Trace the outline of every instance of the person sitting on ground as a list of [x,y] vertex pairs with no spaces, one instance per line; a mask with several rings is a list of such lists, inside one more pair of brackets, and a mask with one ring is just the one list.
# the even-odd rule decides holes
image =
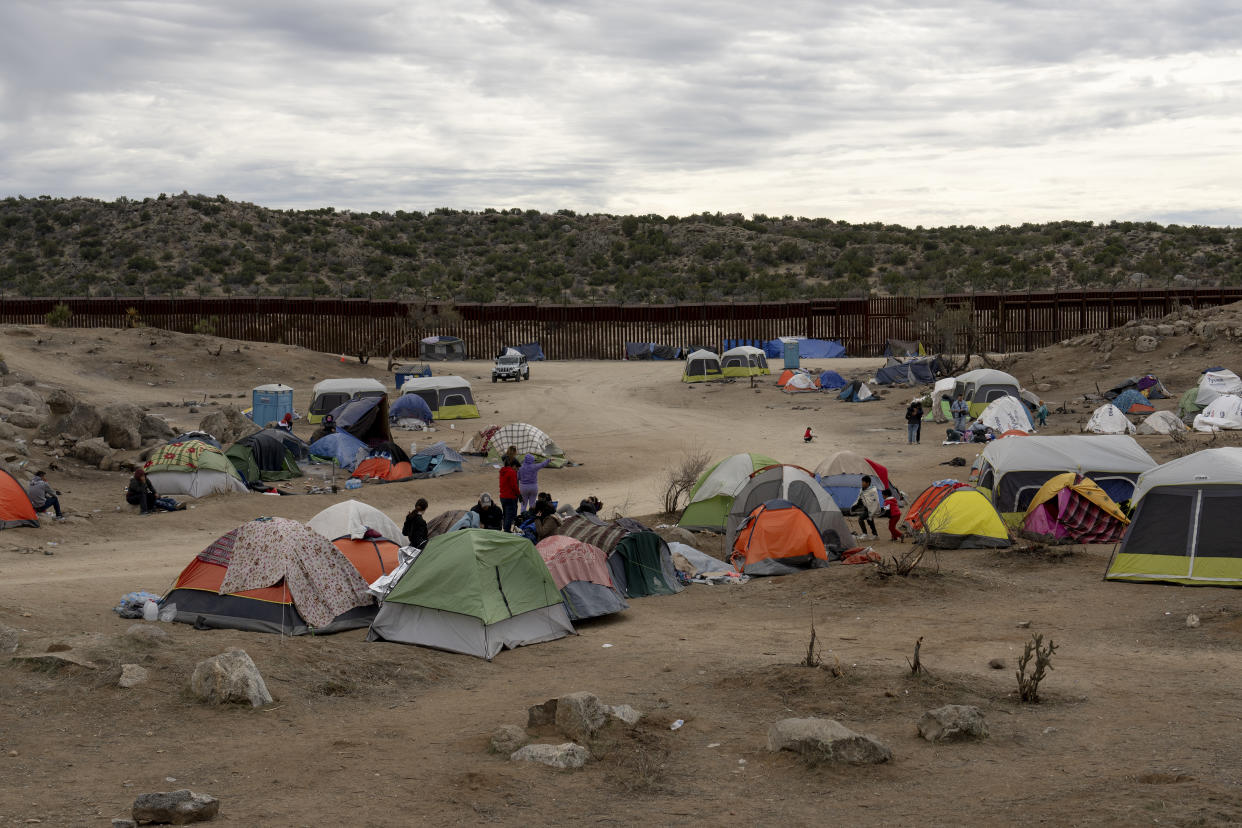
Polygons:
[[291,433],[293,428],[293,416],[291,412],[286,412],[282,419],[277,424],[277,428]]
[[135,469],[127,487],[126,500],[129,504],[139,506],[141,514],[153,514],[157,509],[167,511],[176,511],[185,510],[186,505],[170,497],[160,497],[144,471],[141,467]]
[[874,518],[879,512],[881,507],[879,492],[873,484],[871,477],[866,475],[861,478],[862,487],[857,500],[851,510],[859,519],[861,533],[858,539],[867,540],[877,538],[877,531]]
[[812,442],[815,436],[813,432],[811,427],[808,426],[805,431],[803,435],[803,441],[807,443]]
[[534,526],[536,537],[536,542],[559,532],[560,521],[555,512],[555,508],[552,501],[550,499],[537,501],[534,508]]
[[310,438],[309,443],[313,443],[326,436],[336,431],[334,419],[331,414],[325,414],[319,426]]
[[577,512],[584,515],[597,515],[602,508],[602,502],[594,495],[580,501]]
[[501,508],[494,504],[489,494],[485,492],[481,494],[477,502],[471,510],[479,515],[480,528],[501,531],[503,520],[503,513]]
[[426,545],[428,538],[428,527],[424,515],[429,504],[425,498],[419,498],[416,502],[414,509],[406,515],[402,531],[410,546],[421,549]]
[[33,478],[27,487],[27,494],[36,512],[41,512],[49,508],[53,508],[55,513],[55,520],[62,521],[64,518],[58,497],[61,493],[53,489],[46,480],[44,471],[40,470],[35,472]]

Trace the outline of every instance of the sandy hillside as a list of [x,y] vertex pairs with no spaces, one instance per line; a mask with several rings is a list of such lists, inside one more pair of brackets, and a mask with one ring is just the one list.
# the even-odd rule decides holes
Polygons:
[[[96,826],[126,814],[137,793],[187,787],[222,797],[220,825],[569,824],[961,824],[1221,825],[1242,822],[1241,764],[1236,747],[1242,659],[1242,595],[1233,590],[1102,583],[1110,548],[1070,548],[1066,554],[944,551],[909,578],[882,579],[871,567],[839,567],[730,587],[693,586],[675,597],[636,599],[628,612],[579,627],[579,636],[502,653],[492,663],[414,647],[364,643],[362,632],[298,639],[167,625],[167,644],[134,642],[111,607],[130,590],[162,591],[204,545],[247,518],[270,513],[301,520],[350,495],[206,497],[188,511],[141,519],[119,505],[126,472],[100,472],[31,444],[26,466],[47,465],[71,517],[64,523],[0,533],[0,623],[18,629],[21,655],[64,644],[95,669],[0,668],[0,760],[7,763],[0,822]],[[541,487],[571,502],[596,493],[607,511],[654,519],[667,470],[689,451],[720,457],[747,449],[812,468],[839,448],[855,448],[887,466],[908,492],[965,470],[943,464],[974,450],[941,446],[930,426],[921,445],[907,447],[902,415],[910,390],[886,391],[882,402],[851,405],[826,394],[785,395],[773,381],[683,386],[677,363],[534,363],[529,383],[490,384],[486,362],[451,368],[473,381],[482,419],[398,439],[460,443],[481,424],[526,421],[545,429],[579,466],[541,473]],[[263,382],[287,382],[304,411],[314,381],[337,375],[392,379],[380,369],[301,349],[144,330],[59,330],[0,327],[7,383],[31,381],[40,393],[61,387],[96,404],[134,402],[181,430]],[[1149,367],[1180,393],[1207,363],[1242,367],[1232,335],[1195,336],[1196,320],[1146,354],[1136,354],[1125,333],[1017,357],[1009,368],[1067,412],[1055,415],[1047,433],[1074,433],[1094,405],[1081,396]],[[577,689],[643,710],[644,722],[577,773],[517,764],[486,753],[487,737],[499,724],[524,723],[526,707]],[[892,763],[864,768],[820,766],[764,749],[769,724],[790,716],[831,716],[892,746]],[[260,710],[203,708],[183,692],[194,663],[232,647],[244,647],[263,672],[277,702]],[[431,481],[366,486],[356,495],[400,521],[418,496],[429,498],[432,512],[469,506],[481,491],[496,492],[496,471],[475,459],[466,472]],[[915,724],[925,709],[948,703],[977,704],[987,717],[992,736],[982,743],[934,746],[916,737]],[[1059,648],[1039,706],[1016,702],[1013,661],[1033,631],[1054,638]],[[124,662],[150,668],[150,682],[126,691],[114,685]],[[813,613],[827,669],[802,668]],[[824,360],[809,363],[865,378],[879,360]],[[1189,450],[1164,437],[1141,441],[1159,461]],[[905,661],[921,636],[928,674],[912,678]],[[808,447],[799,438],[809,424],[821,437]],[[700,535],[704,550],[717,552],[719,539]],[[881,540],[876,550],[890,555],[902,548]]]

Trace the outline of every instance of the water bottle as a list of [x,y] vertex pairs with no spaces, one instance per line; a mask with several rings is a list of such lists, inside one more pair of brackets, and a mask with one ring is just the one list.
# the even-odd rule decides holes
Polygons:
[[145,603],[143,609],[143,619],[146,621],[158,621],[159,608],[158,605],[154,600],[148,599]]

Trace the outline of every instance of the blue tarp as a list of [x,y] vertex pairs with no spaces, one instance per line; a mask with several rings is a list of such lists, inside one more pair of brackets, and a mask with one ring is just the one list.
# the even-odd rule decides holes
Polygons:
[[819,386],[821,389],[832,390],[842,388],[847,384],[843,377],[837,372],[830,370],[824,370],[819,376]]
[[448,446],[444,441],[440,441],[422,450],[410,457],[411,467],[415,473],[435,477],[461,470],[464,460],[463,456]]
[[917,357],[907,359],[889,358],[886,365],[878,369],[874,379],[877,384],[884,385],[903,384],[901,385],[930,384],[935,383],[935,357]]
[[[825,340],[794,337],[798,342],[800,359],[831,358],[845,357],[845,348],[840,342],[833,340]],[[769,359],[784,357],[784,346],[780,339],[775,339],[762,344],[766,355]]]
[[392,422],[402,419],[418,419],[428,423],[433,422],[433,415],[427,402],[420,396],[414,393],[402,395],[389,406],[389,417]]
[[764,340],[758,339],[724,339],[722,345],[722,353],[731,349],[744,346],[753,347],[764,349],[766,344]]
[[1134,413],[1147,413],[1154,409],[1147,397],[1135,389],[1131,388],[1123,391],[1111,402],[1124,413],[1129,414],[1133,406],[1137,405],[1145,407],[1139,411]]
[[341,467],[351,471],[368,455],[369,449],[365,443],[349,433],[337,431],[321,438],[310,445],[309,450],[311,455],[331,460]]
[[525,344],[512,346],[506,346],[521,353],[526,357],[528,361],[544,361],[546,358],[540,343],[534,342]]
[[672,360],[681,359],[683,355],[683,348],[652,343],[626,342],[625,346],[626,360]]

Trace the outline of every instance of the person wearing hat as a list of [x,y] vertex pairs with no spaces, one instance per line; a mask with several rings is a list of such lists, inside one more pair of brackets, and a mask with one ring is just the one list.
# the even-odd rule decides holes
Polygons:
[[500,507],[494,504],[489,493],[483,492],[471,510],[479,515],[480,529],[502,530],[503,513]]
[[45,472],[41,470],[35,472],[33,478],[27,487],[27,494],[36,512],[41,512],[49,508],[54,508],[56,521],[64,521],[64,516],[58,499],[59,491],[54,491],[45,478]]
[[159,497],[143,468],[139,467],[135,469],[127,487],[126,500],[129,504],[139,506],[141,514],[151,514],[158,509],[166,511],[176,511],[185,510],[186,506],[170,497]]

